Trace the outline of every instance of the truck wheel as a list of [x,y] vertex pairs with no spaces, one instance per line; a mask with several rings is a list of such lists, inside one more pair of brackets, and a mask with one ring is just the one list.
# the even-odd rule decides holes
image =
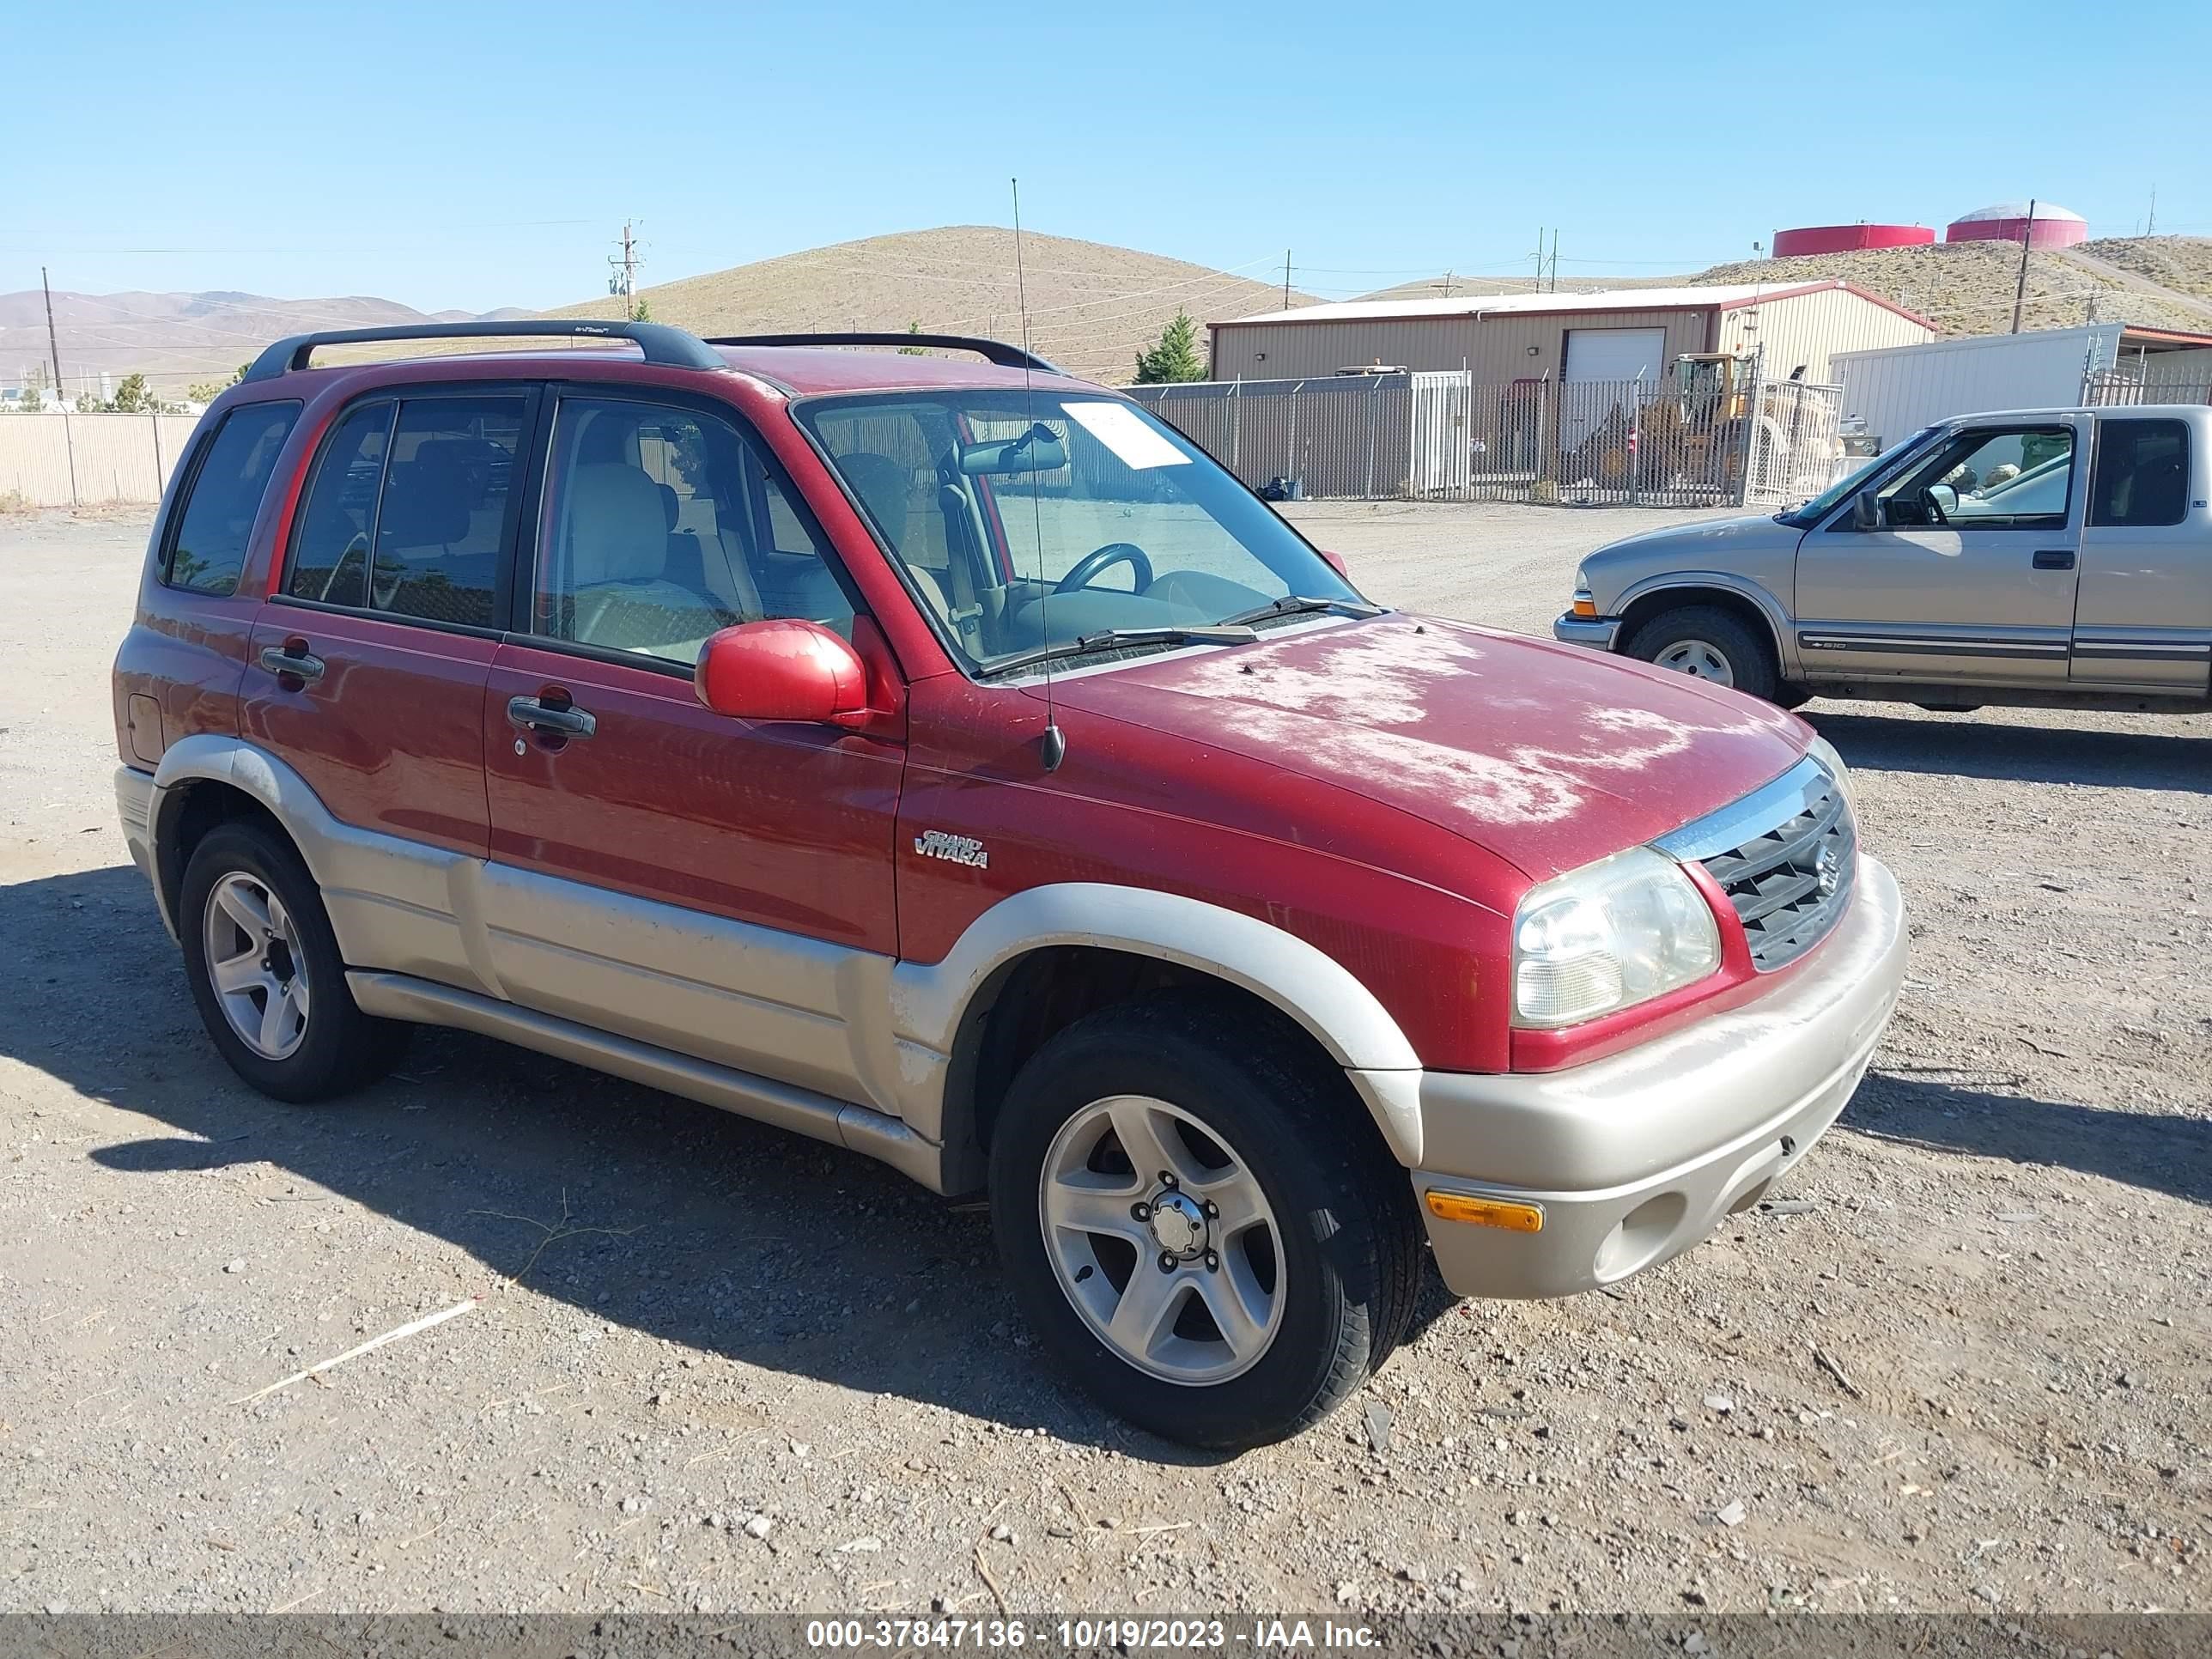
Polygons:
[[388,1069],[412,1028],[364,1016],[350,999],[342,958],[315,883],[295,848],[256,825],[228,823],[211,830],[193,849],[182,881],[179,921],[189,983],[204,1024],[226,1060],[242,1079],[263,1093],[293,1103],[313,1102],[361,1087]]
[[1425,1243],[1407,1177],[1364,1124],[1339,1079],[1285,1060],[1281,1037],[1255,1031],[1249,1008],[1179,992],[1101,1011],[1058,1032],[1024,1066],[1010,1090],[990,1151],[991,1205],[1000,1255],[1024,1314],[1048,1351],[1100,1404],[1166,1439],[1231,1450],[1277,1441],[1319,1421],[1382,1363],[1406,1332],[1419,1285]]
[[1662,667],[1735,689],[1771,702],[1777,698],[1779,671],[1771,647],[1734,614],[1714,606],[1687,606],[1665,611],[1640,626],[1626,645],[1625,653]]

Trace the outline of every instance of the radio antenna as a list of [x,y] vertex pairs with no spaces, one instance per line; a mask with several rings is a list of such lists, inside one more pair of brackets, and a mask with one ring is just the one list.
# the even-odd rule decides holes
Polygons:
[[[1024,362],[1023,366],[1025,444],[1036,429],[1030,318],[1026,304],[1025,276],[1018,177],[1010,179],[1017,271],[1018,298]],[[1066,742],[1056,722],[1053,695],[1051,659],[1042,660],[1047,723],[1041,746],[1041,757],[1046,773],[1055,771],[1065,757]],[[1040,587],[1038,603],[1042,644],[1051,644],[1047,605],[1049,584],[1045,580],[1042,553],[1041,501],[1038,482],[1034,469],[1030,471],[1033,537]]]

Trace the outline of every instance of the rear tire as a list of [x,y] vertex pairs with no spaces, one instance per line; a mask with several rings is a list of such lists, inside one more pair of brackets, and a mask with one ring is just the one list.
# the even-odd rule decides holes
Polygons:
[[178,920],[189,984],[204,1024],[224,1059],[246,1083],[276,1098],[303,1104],[351,1091],[380,1077],[398,1058],[412,1027],[363,1015],[349,995],[342,957],[316,884],[294,847],[257,825],[231,822],[215,828],[193,848],[181,884]]
[[1405,1171],[1394,1162],[1334,1067],[1304,1063],[1285,1032],[1257,1030],[1249,1006],[1179,991],[1101,1011],[1056,1033],[1021,1070],[1008,1095],[990,1149],[994,1228],[1007,1277],[1031,1329],[1068,1375],[1107,1408],[1163,1437],[1206,1449],[1238,1449],[1280,1440],[1320,1421],[1381,1365],[1407,1332],[1419,1290],[1425,1243]]
[[1640,626],[1625,647],[1625,653],[1662,667],[1725,685],[1770,702],[1777,701],[1780,688],[1778,667],[1771,646],[1733,613],[1716,606],[1691,605],[1664,611]]

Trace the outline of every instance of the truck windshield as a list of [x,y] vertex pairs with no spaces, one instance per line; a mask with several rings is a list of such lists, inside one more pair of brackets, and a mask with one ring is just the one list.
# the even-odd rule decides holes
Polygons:
[[1800,506],[1774,514],[1776,520],[1796,527],[1808,528],[1871,482],[1891,463],[1925,441],[1937,429],[1932,426],[1918,430],[1868,462],[1815,497]]
[[1370,612],[1354,591],[1302,537],[1196,447],[1135,404],[1108,395],[1011,388],[957,388],[805,400],[795,410],[953,647],[975,672],[1015,668],[1061,654],[1127,655],[1195,642],[1186,631],[1211,629],[1274,626],[1316,611]]

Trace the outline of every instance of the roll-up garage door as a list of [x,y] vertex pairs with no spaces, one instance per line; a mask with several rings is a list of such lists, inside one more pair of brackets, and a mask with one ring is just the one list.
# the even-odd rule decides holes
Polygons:
[[1567,392],[1563,397],[1560,418],[1562,447],[1571,451],[1630,399],[1627,387],[1641,378],[1644,387],[1656,390],[1664,375],[1666,338],[1665,329],[1589,328],[1567,330],[1562,381],[1568,387],[1583,386],[1588,390]]

